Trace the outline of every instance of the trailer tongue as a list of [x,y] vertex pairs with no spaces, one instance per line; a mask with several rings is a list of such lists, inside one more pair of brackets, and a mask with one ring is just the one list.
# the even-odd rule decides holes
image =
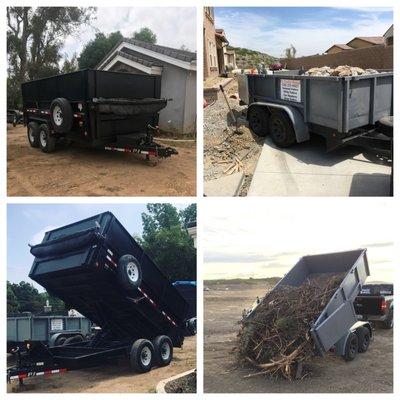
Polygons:
[[42,243],[31,248],[31,252],[35,257],[29,277],[44,287],[48,292],[64,301],[68,306],[75,309],[100,327],[100,331],[87,341],[71,340],[61,346],[47,347],[39,343],[28,347],[27,352],[19,352],[16,367],[8,369],[8,379],[22,379],[26,377],[43,374],[47,371],[63,371],[67,369],[76,369],[99,364],[110,358],[128,356],[133,369],[138,372],[147,372],[154,366],[166,366],[172,361],[173,347],[182,347],[186,325],[186,318],[188,305],[185,300],[115,217],[112,213],[106,212],[84,220],[47,232]]

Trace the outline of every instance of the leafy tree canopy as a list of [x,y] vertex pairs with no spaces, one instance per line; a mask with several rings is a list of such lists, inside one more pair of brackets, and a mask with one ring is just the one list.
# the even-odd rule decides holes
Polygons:
[[139,30],[140,31],[135,31],[133,35],[134,38],[148,43],[155,44],[157,43],[157,36],[151,29],[147,27],[144,27]]
[[187,221],[195,219],[196,215],[196,205],[192,204],[180,212],[172,204],[148,204],[147,207],[148,212],[142,214],[143,230],[143,234],[140,242],[144,249],[168,278],[172,281],[181,280],[196,280],[196,250],[194,247],[192,238],[188,234],[184,226]]

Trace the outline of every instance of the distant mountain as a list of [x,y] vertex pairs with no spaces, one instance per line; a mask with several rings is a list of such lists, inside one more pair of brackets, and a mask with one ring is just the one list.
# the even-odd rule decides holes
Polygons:
[[245,48],[236,47],[228,46],[228,49],[234,50],[236,55],[236,63],[238,68],[242,69],[246,68],[257,67],[260,63],[264,62],[266,66],[267,66],[279,60],[279,59],[270,55],[253,50]]

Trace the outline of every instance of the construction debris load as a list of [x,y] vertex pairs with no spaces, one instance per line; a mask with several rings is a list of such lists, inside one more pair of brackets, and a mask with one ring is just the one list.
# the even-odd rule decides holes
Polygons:
[[305,72],[305,76],[337,76],[341,77],[350,76],[369,75],[378,73],[378,71],[374,69],[362,69],[362,68],[344,65],[333,68],[327,66],[312,68]]
[[309,331],[312,325],[321,313],[340,284],[343,279],[343,274],[334,274],[323,282],[317,277],[298,287],[288,286],[278,287],[266,295],[250,315],[242,320],[240,330],[238,334],[238,344],[235,348],[239,363],[254,367],[260,371],[247,376],[266,374],[283,377],[288,379],[299,378],[303,376],[297,376],[299,371],[298,367],[311,359],[316,352],[316,348]]

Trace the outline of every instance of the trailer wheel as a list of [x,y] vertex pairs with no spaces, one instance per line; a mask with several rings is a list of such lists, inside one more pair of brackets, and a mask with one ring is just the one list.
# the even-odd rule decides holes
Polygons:
[[281,111],[274,111],[269,118],[269,132],[273,141],[277,146],[282,148],[290,146],[296,143],[296,139],[292,122],[286,113]]
[[169,365],[172,359],[173,355],[173,345],[171,340],[168,336],[162,335],[157,337],[152,341],[154,348],[155,362],[154,364],[158,366],[164,366]]
[[387,135],[388,136],[393,136],[393,116],[385,116],[387,117],[383,117],[377,122],[377,126],[379,127],[383,134]]
[[130,363],[133,369],[137,372],[142,373],[150,371],[153,365],[154,355],[154,349],[153,345],[149,340],[145,339],[139,339],[134,342],[131,348],[130,355]]
[[71,130],[73,122],[73,111],[71,105],[67,99],[63,98],[57,98],[52,101],[50,108],[50,118],[54,131],[61,133],[67,133]]
[[65,336],[61,336],[57,338],[54,343],[54,346],[62,346],[66,340],[67,338]]
[[343,356],[344,360],[349,361],[351,361],[355,359],[358,353],[358,338],[356,334],[352,332],[353,333],[350,333],[347,339],[345,347],[345,352]]
[[248,110],[248,114],[249,128],[255,135],[263,137],[267,135],[268,131],[268,115],[264,108],[255,106],[253,106]]
[[369,329],[365,327],[361,327],[357,330],[358,342],[358,351],[359,353],[363,353],[367,351],[369,347],[371,337]]
[[117,276],[118,280],[122,287],[128,290],[136,289],[140,286],[142,278],[142,273],[140,264],[136,258],[128,254],[121,257],[118,262]]
[[386,319],[383,323],[383,327],[386,329],[392,329],[394,325],[393,318],[393,309],[390,309],[388,315]]
[[30,146],[34,148],[38,148],[39,146],[39,126],[37,122],[32,121],[28,123],[27,129],[27,133],[28,139]]
[[39,128],[39,145],[42,151],[46,153],[49,153],[54,152],[56,144],[56,139],[50,135],[50,131],[48,126],[46,125],[48,124],[41,124]]
[[73,336],[66,338],[62,345],[65,346],[70,344],[82,342],[83,340],[83,336],[81,335],[77,335]]

